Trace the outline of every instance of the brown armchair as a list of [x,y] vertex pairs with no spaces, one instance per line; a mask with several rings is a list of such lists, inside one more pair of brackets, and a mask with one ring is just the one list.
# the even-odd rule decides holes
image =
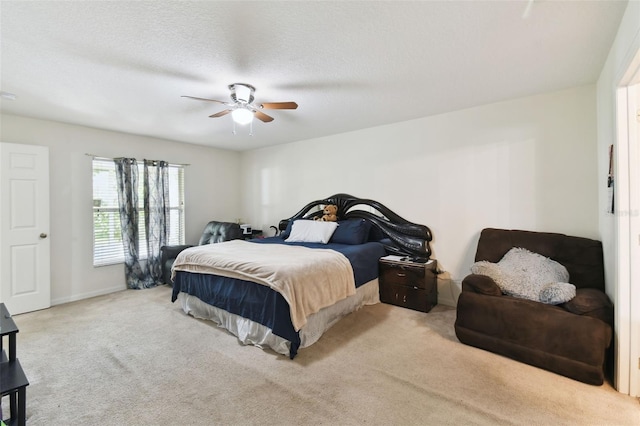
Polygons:
[[565,266],[570,274],[570,283],[576,285],[576,296],[570,301],[560,305],[553,305],[504,295],[495,282],[488,276],[472,274],[464,278],[458,303],[455,330],[458,339],[463,343],[483,349],[587,383],[598,385],[603,383],[605,375],[605,360],[611,357],[610,347],[612,336],[613,306],[604,292],[604,271],[601,241],[552,233],[547,233],[513,230],[483,229],[479,240],[475,260],[496,263],[513,247],[521,247],[549,258]]
[[[210,221],[205,227],[199,241],[198,245],[209,244],[243,238],[243,234],[239,224],[235,223],[226,222]],[[163,274],[163,280],[165,284],[173,285],[171,278],[171,270],[178,253],[194,245],[174,245],[172,246],[165,246],[161,247],[161,262]]]

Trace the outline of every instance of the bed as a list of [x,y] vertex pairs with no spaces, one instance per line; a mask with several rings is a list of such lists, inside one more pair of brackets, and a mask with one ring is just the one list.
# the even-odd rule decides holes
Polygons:
[[[234,335],[243,343],[269,348],[293,359],[299,350],[315,343],[325,331],[346,315],[366,305],[379,303],[378,259],[388,254],[409,257],[418,261],[427,261],[431,254],[429,243],[432,239],[431,232],[427,226],[407,221],[377,201],[359,198],[346,194],[338,194],[309,203],[291,217],[280,221],[277,235],[269,238],[230,241],[186,249],[176,259],[172,272],[174,280],[172,301],[180,304],[184,312],[198,318],[211,320]],[[338,223],[313,220],[321,217],[325,205],[337,205]]]

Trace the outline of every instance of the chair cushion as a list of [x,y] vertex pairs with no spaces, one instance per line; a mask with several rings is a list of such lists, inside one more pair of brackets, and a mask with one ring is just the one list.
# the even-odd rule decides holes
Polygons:
[[242,238],[242,230],[238,223],[224,222],[212,221],[207,224],[199,241],[199,245],[202,245],[222,242]]

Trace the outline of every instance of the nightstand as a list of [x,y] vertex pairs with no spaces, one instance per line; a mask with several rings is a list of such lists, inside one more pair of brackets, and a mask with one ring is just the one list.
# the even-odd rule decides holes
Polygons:
[[261,230],[252,229],[251,234],[245,234],[243,233],[242,239],[246,240],[251,239],[258,238],[262,238],[263,236],[263,231]]
[[379,276],[380,298],[382,302],[399,306],[423,312],[429,312],[437,303],[437,281],[436,277],[437,263],[433,258],[425,263],[405,261],[403,257],[397,256],[385,256],[379,260]]

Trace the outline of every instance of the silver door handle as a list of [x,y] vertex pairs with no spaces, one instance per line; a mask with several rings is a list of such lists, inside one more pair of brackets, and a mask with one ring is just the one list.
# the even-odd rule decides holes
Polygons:
[[46,233],[42,233],[38,236],[42,239],[47,238],[47,234]]

